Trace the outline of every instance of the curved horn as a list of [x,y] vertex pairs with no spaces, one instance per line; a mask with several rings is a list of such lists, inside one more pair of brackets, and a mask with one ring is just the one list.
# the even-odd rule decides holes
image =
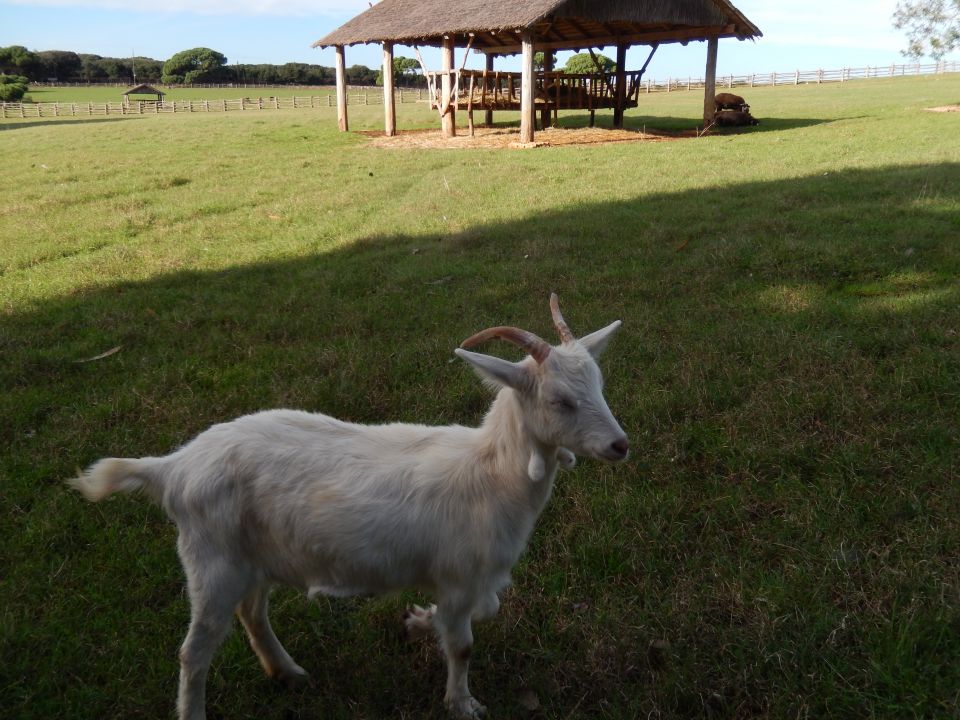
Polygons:
[[564,320],[559,309],[559,300],[556,293],[551,293],[550,300],[550,305],[553,321],[563,343],[576,341],[576,339]]
[[499,326],[486,329],[477,333],[463,341],[459,347],[466,349],[477,345],[489,339],[498,338],[519,346],[531,355],[538,364],[543,364],[551,349],[550,345],[533,333],[515,327]]

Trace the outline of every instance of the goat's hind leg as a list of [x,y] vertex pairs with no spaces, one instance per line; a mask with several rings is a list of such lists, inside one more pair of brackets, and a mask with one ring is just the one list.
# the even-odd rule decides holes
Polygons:
[[180,720],[205,720],[205,685],[212,658],[231,628],[234,609],[249,587],[250,576],[247,570],[229,563],[225,558],[204,553],[201,545],[186,542],[181,532],[179,549],[187,579],[191,608],[191,620],[188,632],[179,652],[181,666],[178,697],[178,713]]
[[237,614],[246,631],[251,645],[267,675],[288,684],[292,684],[307,677],[306,671],[295,662],[284,648],[276,636],[269,621],[268,614],[269,586],[265,582],[254,586],[247,594],[236,608]]

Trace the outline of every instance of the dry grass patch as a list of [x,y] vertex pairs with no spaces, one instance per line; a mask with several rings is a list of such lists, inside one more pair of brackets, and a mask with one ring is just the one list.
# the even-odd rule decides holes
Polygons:
[[590,128],[548,128],[536,133],[534,143],[524,144],[519,141],[519,129],[515,127],[477,127],[472,137],[465,129],[460,129],[460,134],[451,138],[444,138],[438,129],[414,130],[400,130],[396,136],[386,137],[379,131],[365,131],[361,133],[372,138],[371,145],[380,148],[434,148],[445,149],[514,148],[579,145],[631,142],[660,142],[695,137],[695,133],[670,133],[663,131],[650,131],[646,132],[630,129]]

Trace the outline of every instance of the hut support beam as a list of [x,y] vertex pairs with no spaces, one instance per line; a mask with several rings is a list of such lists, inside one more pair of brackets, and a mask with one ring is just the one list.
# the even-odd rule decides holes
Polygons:
[[385,125],[385,135],[391,137],[396,135],[396,112],[395,105],[394,84],[393,43],[383,42],[383,68],[382,72],[383,82]]
[[443,108],[441,117],[442,133],[443,137],[456,137],[455,105],[452,101],[454,58],[454,40],[450,35],[443,38],[442,55],[441,106]]
[[616,90],[613,124],[614,128],[622,128],[624,123],[624,112],[626,92],[626,74],[625,70],[627,45],[622,43],[617,45],[616,72],[615,90]]
[[[544,51],[543,71],[548,74],[554,70],[554,53],[551,51]],[[545,129],[551,126],[551,110],[546,102],[541,111],[541,128]],[[549,93],[546,89],[547,82],[544,82],[545,98],[549,99]]]
[[[488,52],[485,56],[485,68],[488,76],[492,76],[494,69],[494,55]],[[492,105],[488,105],[485,114],[484,122],[487,127],[493,126],[493,112]]]
[[336,77],[337,111],[339,132],[348,132],[347,99],[347,92],[345,76],[345,55],[344,46],[340,45],[335,47],[336,53],[336,69],[335,71]]
[[534,51],[532,34],[528,32],[522,35],[521,89],[521,106],[520,143],[534,143],[534,124],[535,120],[534,107],[534,76],[533,67]]
[[718,50],[718,38],[712,37],[707,40],[707,56],[705,72],[705,86],[703,116],[703,123],[705,128],[709,126],[714,120],[715,112],[715,91],[716,69]]

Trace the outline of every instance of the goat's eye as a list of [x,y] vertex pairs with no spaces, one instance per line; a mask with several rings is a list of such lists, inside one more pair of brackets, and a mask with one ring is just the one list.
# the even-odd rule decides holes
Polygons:
[[565,412],[573,412],[577,410],[577,405],[575,401],[569,398],[557,398],[552,401],[552,405]]

